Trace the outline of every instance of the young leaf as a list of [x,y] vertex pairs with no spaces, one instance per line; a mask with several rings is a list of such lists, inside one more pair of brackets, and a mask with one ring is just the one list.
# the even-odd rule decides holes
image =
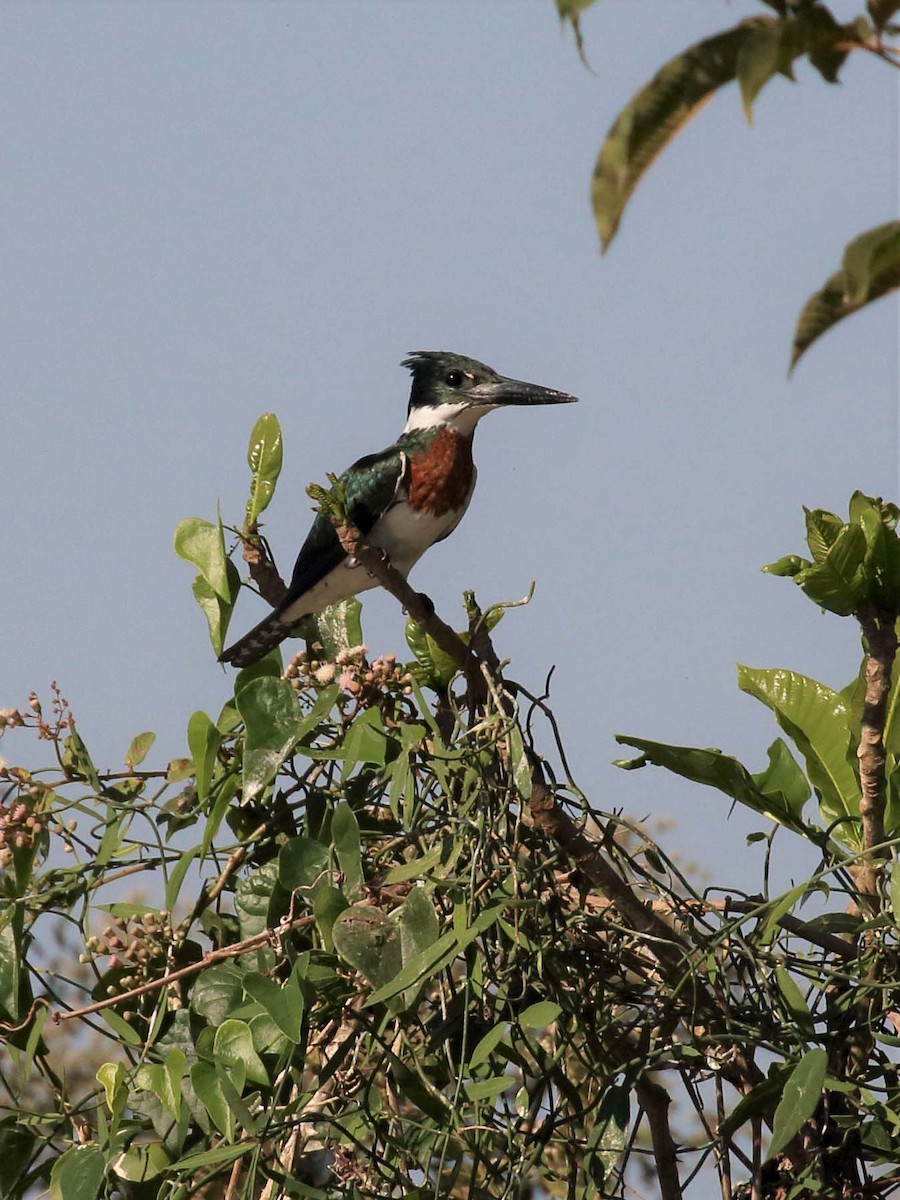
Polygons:
[[890,222],[863,234],[849,243],[845,250],[842,268],[830,277],[819,291],[810,296],[800,314],[796,326],[789,370],[793,370],[800,358],[816,340],[840,321],[900,286],[900,222]]
[[617,230],[624,208],[641,177],[662,150],[708,98],[722,85],[734,79],[739,52],[752,35],[775,24],[774,18],[760,17],[748,20],[725,32],[695,44],[665,64],[649,83],[637,93],[619,115],[607,135],[595,166],[592,189],[594,211],[603,250],[607,249]]
[[760,700],[772,710],[779,724],[795,744],[805,759],[809,778],[820,794],[822,817],[827,824],[840,820],[834,834],[843,842],[856,846],[859,836],[857,822],[842,818],[858,818],[861,793],[858,777],[850,756],[849,722],[852,716],[845,699],[837,692],[803,675],[785,670],[757,670],[738,665],[738,681],[740,689]]
[[772,1138],[766,1156],[767,1160],[778,1154],[800,1130],[815,1110],[820,1098],[827,1070],[827,1052],[817,1047],[810,1050],[802,1057],[785,1082],[781,1099],[774,1113]]
[[252,430],[248,450],[247,460],[252,472],[250,495],[246,507],[247,527],[254,526],[260,515],[269,504],[282,466],[283,448],[281,431],[277,416],[272,413],[264,413],[259,417]]
[[127,767],[134,768],[143,761],[156,739],[156,734],[148,731],[135,736],[132,740],[125,756],[125,763]]

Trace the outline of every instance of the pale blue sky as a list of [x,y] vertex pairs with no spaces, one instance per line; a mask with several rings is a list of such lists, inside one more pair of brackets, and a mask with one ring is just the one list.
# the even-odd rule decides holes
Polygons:
[[[839,88],[801,68],[795,86],[779,78],[761,96],[751,131],[734,88],[725,89],[663,155],[641,185],[610,253],[600,259],[588,199],[592,161],[617,111],[669,54],[761,7],[704,0],[599,2],[582,23],[593,74],[584,69],[549,0],[316,3],[76,3],[0,6],[0,87],[5,129],[0,235],[4,416],[3,524],[5,661],[0,706],[59,680],[99,761],[115,768],[135,732],[157,730],[159,759],[185,753],[185,720],[196,707],[216,714],[229,689],[190,593],[191,570],[170,551],[175,523],[188,514],[239,521],[247,485],[246,436],[260,411],[276,411],[285,431],[285,468],[266,531],[286,572],[311,518],[304,485],[393,440],[403,424],[408,386],[398,362],[409,349],[448,348],[483,359],[501,371],[579,394],[579,407],[491,414],[475,437],[480,483],[465,523],[412,576],[451,620],[465,586],[484,602],[521,596],[536,578],[533,605],[507,617],[496,637],[513,675],[537,690],[555,663],[553,699],[580,784],[603,807],[676,815],[679,828],[665,840],[730,880],[753,885],[761,855],[743,837],[761,823],[727,815],[727,800],[650,772],[627,775],[612,769],[615,731],[736,751],[757,770],[776,731],[767,713],[736,690],[734,663],[794,667],[841,687],[855,671],[858,641],[849,623],[818,615],[791,583],[760,575],[760,564],[802,547],[802,504],[844,509],[854,487],[897,500],[897,308],[890,300],[847,322],[811,351],[789,384],[785,375],[794,316],[834,267],[847,239],[897,215],[897,74],[872,58],[849,62]],[[389,596],[365,599],[367,640],[374,652],[403,651],[401,618]],[[264,611],[248,593],[231,629],[244,632]]]

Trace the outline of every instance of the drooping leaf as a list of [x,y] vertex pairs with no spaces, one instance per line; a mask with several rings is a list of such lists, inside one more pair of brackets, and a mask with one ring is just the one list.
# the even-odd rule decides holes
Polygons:
[[900,222],[893,221],[866,232],[849,243],[845,249],[842,267],[828,279],[822,288],[809,297],[799,316],[795,330],[790,367],[792,371],[800,358],[816,340],[840,321],[900,286]]
[[760,91],[778,71],[781,57],[781,25],[771,24],[755,30],[746,38],[738,51],[735,70],[740,88],[744,112],[748,123],[753,124],[753,105]]
[[191,1067],[190,1076],[192,1085],[197,1096],[218,1129],[228,1141],[234,1140],[235,1124],[234,1112],[225,1093],[219,1071],[213,1063],[202,1061],[196,1063]]
[[251,972],[244,976],[244,988],[266,1011],[280,1031],[295,1045],[300,1044],[304,1005],[303,996],[296,979],[292,976],[282,983],[269,978],[257,972]]
[[230,559],[226,561],[225,571],[232,597],[229,601],[225,601],[217,594],[208,581],[198,574],[192,585],[192,594],[206,617],[211,644],[216,654],[221,654],[224,647],[226,635],[240,583],[239,573]]
[[735,78],[738,54],[750,37],[775,23],[773,18],[759,17],[744,22],[731,29],[695,44],[666,63],[648,84],[637,93],[617,117],[606,137],[595,167],[592,189],[594,211],[603,250],[607,249],[617,230],[624,209],[639,180],[665,146],[717,89]]
[[614,1085],[606,1090],[595,1117],[593,1127],[587,1142],[585,1158],[585,1169],[597,1189],[597,1195],[608,1184],[625,1147],[630,1123],[630,1092],[628,1086]]
[[263,413],[256,422],[251,433],[247,457],[252,474],[249,499],[246,506],[247,522],[248,527],[254,525],[271,500],[282,465],[283,453],[282,433],[277,416],[272,413]]
[[822,818],[829,825],[838,820],[834,835],[842,841],[854,846],[858,843],[859,833],[856,820],[859,814],[860,786],[850,749],[849,724],[852,717],[845,698],[839,693],[803,675],[781,669],[761,670],[738,666],[738,681],[740,689],[760,700],[772,710],[779,724],[803,755],[810,780],[819,793]]
[[[736,759],[713,749],[704,749],[669,745],[617,734],[615,739],[621,744],[631,746],[642,752],[642,759],[632,763],[617,763],[616,765],[634,767],[648,762],[665,768],[687,779],[716,788],[756,812],[797,831],[805,831],[796,808],[798,785],[795,779],[790,780],[791,792],[790,799],[777,787],[774,776],[768,775],[772,768],[772,748],[770,748],[770,769],[755,777]],[[790,768],[778,762],[787,782]]]
[[226,604],[233,603],[233,595],[227,572],[228,559],[225,552],[224,533],[221,523],[213,524],[200,518],[187,518],[178,523],[174,537],[174,549],[176,554],[196,567],[213,592]]
[[824,1049],[816,1047],[811,1049],[802,1057],[784,1083],[782,1097],[774,1113],[772,1137],[766,1157],[770,1159],[780,1152],[799,1131],[814,1112],[821,1096],[827,1069],[827,1054]]

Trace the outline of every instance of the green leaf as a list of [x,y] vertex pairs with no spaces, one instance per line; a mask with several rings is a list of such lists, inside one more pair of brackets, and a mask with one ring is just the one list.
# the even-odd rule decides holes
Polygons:
[[784,1002],[797,1029],[806,1036],[814,1036],[814,1026],[812,1014],[800,989],[786,968],[780,962],[775,969],[776,980]]
[[[16,1186],[30,1162],[37,1146],[37,1140],[33,1132],[19,1121],[17,1116],[10,1116],[0,1120],[0,1194],[5,1197],[14,1195]],[[41,1147],[45,1144],[42,1138]]]
[[303,836],[293,838],[282,846],[278,858],[279,882],[288,892],[303,887],[311,887],[327,868],[330,856],[327,848],[313,839]]
[[344,761],[343,779],[348,777],[354,767],[361,763],[367,763],[379,766],[385,765],[390,740],[385,731],[381,715],[377,708],[372,707],[361,713],[353,722],[345,735],[342,750]]
[[0,1012],[4,1013],[11,1023],[17,1024],[22,1018],[20,1001],[21,969],[23,958],[21,943],[22,925],[24,914],[23,909],[16,909],[0,928]]
[[64,740],[64,751],[62,764],[67,773],[77,776],[89,782],[95,793],[99,794],[103,792],[98,773],[85,744],[73,726],[70,733]]
[[438,917],[433,904],[422,887],[416,887],[411,890],[402,907],[399,914],[402,960],[405,965],[418,954],[433,946],[440,936],[440,927]]
[[257,420],[251,433],[247,457],[252,473],[250,493],[246,509],[248,527],[254,525],[271,500],[282,465],[283,449],[281,429],[276,414],[264,413]]
[[813,510],[804,507],[807,541],[810,551],[816,564],[824,561],[844,526],[840,518],[828,511],[819,509]]
[[220,731],[205,712],[198,710],[189,719],[187,731],[187,740],[192,759],[198,799],[202,803],[208,796],[217,755],[223,739]]
[[531,766],[525,748],[522,732],[518,724],[512,724],[508,731],[507,735],[510,765],[513,781],[521,797],[526,801],[531,798],[532,790],[532,777]]
[[[772,753],[779,754],[770,747],[770,768],[754,778],[737,759],[716,750],[675,746],[617,734],[616,741],[642,751],[644,758],[636,763],[618,763],[618,765],[631,768],[648,762],[664,768],[692,781],[716,788],[735,800],[756,812],[799,832],[804,828],[792,806],[798,794],[796,780],[791,780],[791,802],[776,786],[775,777],[768,774],[772,769]],[[785,773],[785,779],[789,779],[789,768],[779,761],[779,765]]]
[[128,1101],[128,1089],[126,1083],[126,1071],[123,1063],[106,1062],[97,1070],[96,1077],[104,1088],[106,1104],[111,1114],[120,1117]]
[[527,1007],[518,1017],[519,1024],[524,1027],[533,1028],[544,1028],[555,1021],[563,1010],[560,1005],[551,1001],[541,1001]]
[[[228,1070],[232,1077],[236,1076],[235,1085],[240,1093],[243,1089],[243,1081],[247,1080],[267,1087],[270,1082],[267,1072],[253,1045],[251,1030],[244,1021],[231,1018],[224,1021],[216,1030],[213,1046],[216,1060]],[[237,1079],[242,1080],[239,1086]]]
[[492,1102],[503,1093],[516,1084],[516,1078],[507,1074],[494,1077],[477,1081],[469,1081],[465,1083],[465,1090],[470,1102]]
[[805,805],[811,794],[809,783],[784,741],[779,737],[768,748],[769,765],[765,771],[752,775],[753,782],[762,795],[774,801],[775,810],[782,813],[786,811],[799,820]]
[[67,1150],[54,1162],[51,1172],[49,1190],[50,1200],[95,1200],[100,1190],[104,1177],[106,1164],[103,1152],[95,1145],[77,1145]]
[[822,818],[827,825],[839,820],[834,835],[847,844],[857,846],[859,841],[858,816],[861,793],[850,745],[849,727],[852,716],[845,699],[837,692],[805,676],[785,670],[758,670],[738,666],[738,681],[740,689],[759,699],[773,711],[780,726],[789,736],[805,759],[808,777],[819,794]]
[[134,1183],[140,1183],[157,1177],[167,1169],[171,1161],[160,1140],[138,1145],[133,1145],[126,1151],[120,1154],[111,1161],[110,1165],[113,1172],[118,1178]]
[[156,734],[150,731],[135,735],[131,742],[125,757],[126,767],[133,768],[139,765],[145,758],[156,738]]
[[844,525],[823,560],[798,573],[795,577],[795,582],[813,602],[821,607],[838,615],[846,616],[856,612],[865,598],[866,580],[863,565],[867,549],[865,534],[859,525]]
[[404,996],[404,1003],[408,1005],[414,1000],[416,992],[423,981],[432,977],[455,959],[463,948],[466,941],[474,940],[475,933],[467,938],[462,938],[452,930],[439,937],[433,945],[424,948],[404,963],[403,967],[384,984],[373,992],[365,1003],[367,1008],[391,1000],[402,992],[409,994]]
[[763,572],[783,577],[794,577],[801,571],[812,565],[809,561],[796,555],[788,555],[762,567]]
[[785,1082],[782,1097],[774,1113],[772,1138],[766,1156],[767,1161],[777,1155],[799,1131],[814,1112],[820,1099],[827,1069],[827,1052],[820,1048],[813,1048],[802,1057]]
[[344,910],[334,921],[331,932],[336,950],[348,963],[359,971],[377,989],[395,978],[402,967],[402,956],[399,930],[386,914],[378,909],[360,905],[356,905]]
[[356,816],[346,801],[342,800],[337,804],[332,817],[331,832],[339,867],[344,876],[344,894],[353,899],[360,891],[364,880],[361,856],[361,846],[359,825]]
[[890,882],[890,901],[892,913],[896,924],[900,926],[900,865],[896,861],[891,865]]
[[892,221],[868,231],[851,241],[845,248],[842,267],[828,279],[821,289],[810,296],[799,316],[794,336],[790,370],[794,369],[800,358],[816,340],[840,321],[900,286],[900,222]]
[[326,660],[334,661],[341,652],[359,646],[363,643],[361,620],[362,606],[359,600],[353,597],[330,606],[315,616],[314,620],[318,635],[317,639],[323,646],[323,655]]
[[250,681],[236,696],[235,700],[246,729],[243,767],[244,801],[256,797],[274,778],[301,733],[296,696],[288,681],[265,676]]
[[748,124],[752,124],[754,102],[760,91],[779,70],[781,55],[780,27],[771,24],[754,31],[745,39],[738,52],[735,69],[740,88],[743,107]]
[[470,1071],[487,1061],[497,1046],[504,1041],[509,1027],[507,1021],[501,1021],[485,1034],[475,1046],[468,1060],[468,1067]]
[[199,518],[187,518],[178,523],[174,538],[174,550],[177,555],[195,566],[214,594],[227,606],[233,603],[234,595],[227,571],[228,558],[225,552],[224,533],[221,522],[214,524]]
[[314,886],[312,894],[312,906],[317,928],[322,938],[325,949],[330,951],[333,945],[332,931],[335,921],[349,906],[347,900],[341,891],[334,886],[324,877]]
[[751,36],[775,24],[772,18],[760,17],[743,22],[735,27],[692,46],[666,63],[648,84],[636,94],[618,116],[606,137],[595,166],[592,189],[594,211],[603,250],[607,249],[617,230],[624,209],[640,178],[663,149],[709,97],[722,85],[734,79],[740,50]]
[[199,1100],[218,1129],[228,1141],[233,1141],[235,1134],[235,1119],[233,1109],[230,1105],[215,1065],[209,1062],[197,1062],[191,1067],[190,1076],[192,1085]]
[[[420,667],[418,675],[422,684],[437,692],[444,692],[459,670],[457,665],[417,623],[410,619],[406,621],[405,632],[406,640]],[[468,641],[468,633],[459,633],[464,642]]]
[[191,993],[190,1007],[196,1014],[204,1019],[212,1026],[218,1026],[234,1011],[240,1002],[243,994],[243,972],[234,964],[225,962],[214,965],[199,974]]
[[277,862],[273,860],[266,863],[247,876],[240,879],[235,889],[235,907],[238,917],[241,940],[255,936],[270,926],[273,920],[273,912],[278,915],[285,910],[288,894],[279,886]]
[[[226,602],[218,595],[206,579],[198,574],[192,585],[192,594],[206,617],[211,644],[216,654],[221,654],[234,605],[234,599]],[[236,598],[240,583],[239,573],[233,563],[228,559],[225,569],[232,596]]]
[[244,987],[247,993],[261,1005],[281,1032],[295,1045],[300,1043],[304,1005],[302,993],[296,980],[293,976],[282,984],[257,972],[250,972],[244,978]]
[[162,1105],[177,1121],[181,1111],[181,1081],[184,1074],[185,1062],[185,1055],[183,1050],[175,1048],[169,1050],[163,1063],[145,1064],[139,1067],[135,1074],[135,1086],[154,1095]]

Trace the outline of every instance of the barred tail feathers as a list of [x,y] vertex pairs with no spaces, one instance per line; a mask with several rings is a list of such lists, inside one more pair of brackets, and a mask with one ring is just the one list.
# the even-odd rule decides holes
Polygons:
[[225,649],[219,657],[219,662],[228,663],[237,668],[244,668],[255,663],[290,635],[292,624],[284,622],[278,612],[273,612],[231,646]]

